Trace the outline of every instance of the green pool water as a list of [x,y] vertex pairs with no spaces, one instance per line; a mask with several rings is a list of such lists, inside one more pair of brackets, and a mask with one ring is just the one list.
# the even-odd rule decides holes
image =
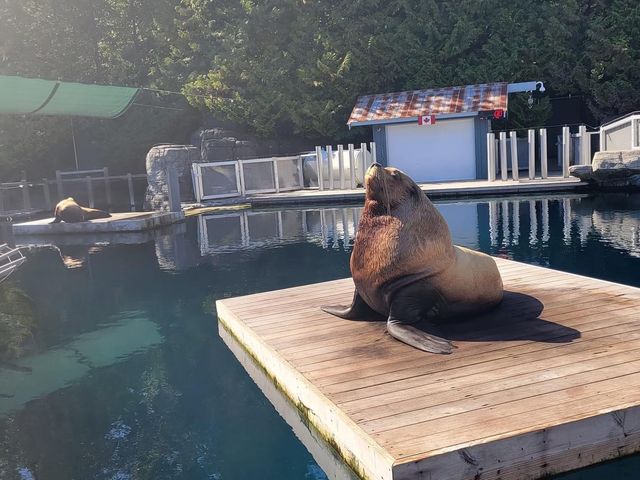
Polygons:
[[[76,237],[53,238],[57,246],[30,247],[27,262],[0,287],[0,479],[41,480],[98,479],[102,480],[165,479],[323,479],[327,476],[219,338],[214,304],[216,299],[348,277],[348,262],[360,208],[356,206],[254,211],[195,217],[169,230],[148,234],[93,238],[90,245],[79,244]],[[455,243],[521,261],[640,287],[640,195],[617,195],[529,197],[438,203],[451,228]],[[562,479],[637,478],[640,457],[633,456],[557,477]],[[17,241],[42,242],[38,238]]]

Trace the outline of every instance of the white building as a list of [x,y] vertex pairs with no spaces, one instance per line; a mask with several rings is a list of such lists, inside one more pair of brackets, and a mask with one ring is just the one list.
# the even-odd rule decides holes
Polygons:
[[384,94],[368,95],[359,97],[347,123],[350,128],[354,126],[372,126],[378,162],[384,165],[397,167],[407,173],[417,182],[487,179],[487,159],[486,134],[491,130],[491,118],[501,118],[507,114],[509,93],[544,90],[542,82],[497,83],[419,90]]

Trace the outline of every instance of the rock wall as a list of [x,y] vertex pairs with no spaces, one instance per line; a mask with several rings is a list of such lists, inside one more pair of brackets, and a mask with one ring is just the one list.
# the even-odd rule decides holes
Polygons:
[[189,145],[168,145],[153,146],[146,156],[146,169],[148,184],[144,204],[144,210],[169,211],[168,192],[166,177],[166,169],[168,165],[173,165],[178,175],[180,190],[180,198],[182,202],[191,202],[195,200],[192,181],[191,168],[192,163],[200,161],[200,153],[197,147]]

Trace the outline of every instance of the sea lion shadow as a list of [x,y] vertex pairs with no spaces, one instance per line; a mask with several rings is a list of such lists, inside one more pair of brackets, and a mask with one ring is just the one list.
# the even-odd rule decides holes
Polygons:
[[544,310],[544,304],[536,298],[526,294],[505,290],[502,302],[491,310],[475,315],[458,317],[454,319],[424,328],[428,332],[453,341],[485,342],[496,341],[534,341],[548,343],[569,343],[581,337],[581,333],[577,330],[540,317]]

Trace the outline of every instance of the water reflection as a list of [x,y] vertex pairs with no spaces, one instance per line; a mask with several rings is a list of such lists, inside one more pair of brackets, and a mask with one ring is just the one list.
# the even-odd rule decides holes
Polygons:
[[[189,218],[186,223],[136,236],[16,238],[17,245],[57,245],[27,249],[28,261],[4,284],[8,290],[0,302],[10,294],[16,299],[11,311],[0,309],[0,395],[0,478],[21,479],[23,474],[41,478],[150,479],[173,478],[324,478],[322,471],[265,399],[217,336],[214,305],[217,299],[330,280],[349,276],[349,256],[360,215],[360,205],[340,207],[243,211]],[[563,270],[640,286],[640,195],[562,196],[538,196],[435,203],[450,226],[454,242],[494,254]],[[330,478],[336,465],[317,460]]]

